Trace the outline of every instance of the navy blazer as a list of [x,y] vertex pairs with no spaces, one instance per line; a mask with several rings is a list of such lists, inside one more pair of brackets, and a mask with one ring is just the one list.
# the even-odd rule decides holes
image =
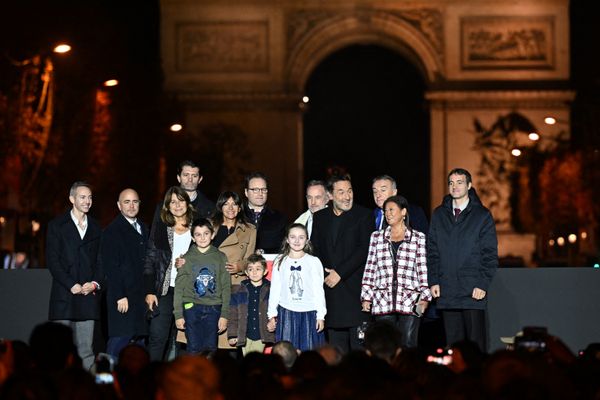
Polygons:
[[76,284],[82,284],[96,280],[102,287],[104,283],[102,266],[99,255],[99,251],[101,236],[101,229],[98,223],[88,215],[87,219],[88,224],[84,239],[80,237],[78,230],[68,211],[50,222],[48,226],[47,236],[46,255],[47,266],[53,278],[49,306],[49,320],[100,320],[100,294],[95,292],[84,296],[80,294],[73,295],[70,289]]

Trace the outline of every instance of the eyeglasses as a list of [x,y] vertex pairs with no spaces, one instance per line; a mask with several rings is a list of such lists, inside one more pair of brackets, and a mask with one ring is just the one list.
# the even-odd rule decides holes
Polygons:
[[266,194],[264,193],[268,193],[268,188],[248,188],[248,192],[249,191],[255,194],[261,193]]

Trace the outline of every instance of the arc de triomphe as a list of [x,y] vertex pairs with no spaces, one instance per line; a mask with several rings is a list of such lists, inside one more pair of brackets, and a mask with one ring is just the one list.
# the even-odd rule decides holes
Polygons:
[[[510,228],[509,182],[482,166],[482,148],[477,146],[474,120],[484,127],[490,127],[502,116],[515,112],[529,120],[548,143],[562,130],[568,130],[570,103],[575,94],[564,89],[569,78],[569,41],[568,0],[435,0],[431,1],[371,0],[302,1],[298,0],[208,0],[200,2],[189,0],[161,0],[161,47],[166,90],[176,96],[184,107],[186,131],[200,141],[204,130],[213,126],[226,126],[243,135],[252,169],[265,171],[278,192],[270,193],[270,203],[292,215],[303,207],[303,175],[303,155],[302,98],[305,85],[312,72],[326,56],[352,44],[372,44],[392,49],[411,61],[421,73],[427,85],[426,97],[430,107],[430,129],[431,209],[438,203],[446,191],[446,172],[453,167],[462,166],[483,177],[482,181],[500,190],[480,191],[482,201],[492,209],[500,234],[500,253],[528,256],[533,252],[534,237],[512,234]],[[550,115],[563,123],[552,127],[544,124],[544,117]],[[510,163],[510,147],[505,154],[494,154]]]

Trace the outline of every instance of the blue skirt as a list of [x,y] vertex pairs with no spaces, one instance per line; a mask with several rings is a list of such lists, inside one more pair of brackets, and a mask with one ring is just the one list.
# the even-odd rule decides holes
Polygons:
[[278,317],[275,335],[277,341],[285,340],[291,342],[295,348],[304,351],[315,349],[325,344],[324,332],[317,332],[316,327],[316,311],[299,312],[291,311],[278,305]]

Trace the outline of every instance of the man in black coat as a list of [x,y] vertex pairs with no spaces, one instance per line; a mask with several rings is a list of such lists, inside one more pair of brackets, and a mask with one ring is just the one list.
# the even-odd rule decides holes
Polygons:
[[70,211],[52,220],[48,226],[46,255],[48,268],[52,276],[52,285],[49,306],[49,319],[70,326],[74,333],[74,340],[84,368],[89,369],[94,362],[93,341],[95,320],[100,320],[100,297],[98,293],[102,284],[103,273],[99,255],[101,236],[101,229],[98,223],[87,215],[92,204],[92,190],[86,182],[75,182],[70,189],[69,197],[72,207]]
[[103,266],[106,273],[108,329],[109,339],[107,345],[107,353],[117,357],[122,349],[128,344],[134,342],[142,344],[144,336],[148,334],[147,321],[145,317],[147,308],[145,301],[145,296],[143,276],[144,262],[148,237],[148,229],[145,223],[136,218],[140,208],[140,201],[138,193],[132,189],[125,189],[120,193],[117,204],[120,213],[103,232],[101,247]]
[[441,204],[433,212],[428,238],[428,279],[433,297],[437,299],[437,308],[442,311],[447,344],[451,345],[458,341],[467,339],[477,343],[482,351],[487,351],[486,340],[487,340],[485,314],[487,302],[487,292],[498,265],[497,239],[494,220],[489,210],[482,205],[472,186],[471,174],[465,169],[453,169],[448,176],[449,195],[445,196]]
[[287,218],[280,212],[271,208],[266,205],[268,197],[268,186],[267,177],[259,172],[248,174],[245,178],[245,195],[248,201],[244,206],[244,211],[247,218],[257,229],[256,246],[254,247],[262,253],[271,254],[279,253],[285,233],[287,222]]
[[327,307],[326,324],[329,343],[340,348],[344,352],[362,348],[358,335],[358,328],[369,316],[361,311],[360,293],[362,280],[369,247],[370,235],[373,230],[371,212],[366,208],[353,203],[353,193],[350,176],[332,176],[327,183],[332,200],[332,206],[316,212],[313,216],[313,230],[311,240],[314,246],[316,255],[320,258],[326,272],[325,285],[326,303]]

